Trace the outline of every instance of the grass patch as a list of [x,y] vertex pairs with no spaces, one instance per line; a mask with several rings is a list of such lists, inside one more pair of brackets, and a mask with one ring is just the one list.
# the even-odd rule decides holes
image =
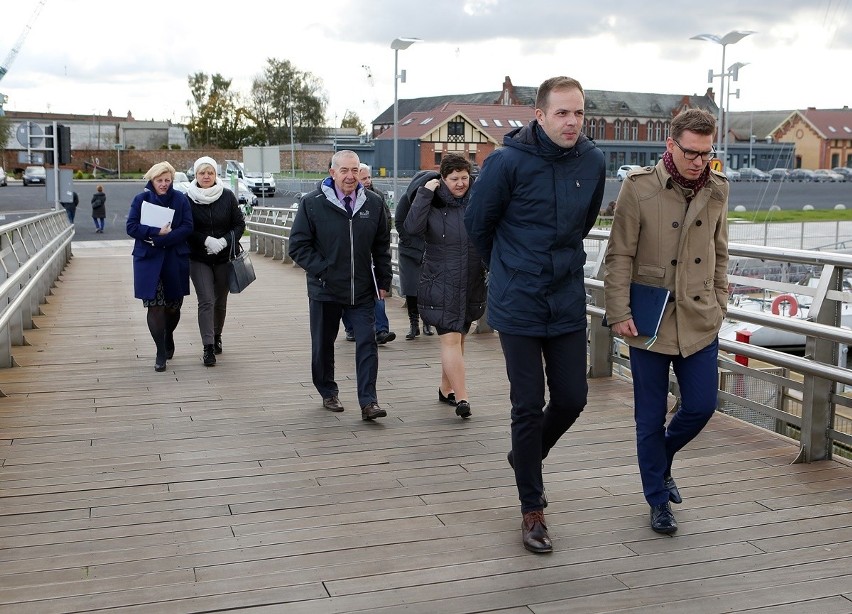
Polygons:
[[810,211],[796,210],[785,210],[769,211],[765,210],[753,212],[738,212],[728,210],[728,220],[741,220],[755,223],[788,222],[852,221],[852,209],[836,210],[815,209]]

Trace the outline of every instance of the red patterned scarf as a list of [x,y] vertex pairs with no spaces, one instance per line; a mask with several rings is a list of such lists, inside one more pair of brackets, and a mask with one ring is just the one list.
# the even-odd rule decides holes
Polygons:
[[[690,180],[683,177],[677,169],[671,153],[667,151],[663,155],[663,160],[666,170],[674,181],[681,186],[692,191],[694,195],[705,186],[709,178],[710,170],[709,165],[705,166],[704,170],[697,180]],[[691,201],[693,197],[688,197],[687,202]]]

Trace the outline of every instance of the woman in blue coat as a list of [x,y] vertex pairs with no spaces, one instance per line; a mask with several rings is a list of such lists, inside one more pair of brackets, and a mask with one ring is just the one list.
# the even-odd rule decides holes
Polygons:
[[[128,235],[136,239],[133,250],[134,296],[142,300],[144,306],[148,309],[147,318],[148,327],[156,345],[155,371],[161,372],[166,370],[166,360],[172,358],[174,351],[173,333],[179,321],[183,297],[189,294],[189,248],[186,241],[193,228],[191,206],[186,196],[173,188],[175,169],[166,161],[154,164],[144,177],[148,182],[143,192],[133,198],[126,226]],[[148,203],[144,220],[156,225],[143,224],[143,203]],[[170,209],[171,213],[150,207]],[[161,222],[171,216],[171,222]],[[149,216],[154,213],[154,220]]]

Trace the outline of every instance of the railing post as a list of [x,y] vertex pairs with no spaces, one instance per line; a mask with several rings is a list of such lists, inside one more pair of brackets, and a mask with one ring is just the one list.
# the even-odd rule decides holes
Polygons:
[[[832,456],[832,444],[829,434],[832,418],[831,399],[836,387],[836,382],[804,373],[803,380],[801,442],[802,452],[799,456],[799,462],[811,462],[819,460],[829,460]],[[841,303],[827,298],[826,294],[829,289],[840,290],[842,282],[842,269],[826,264],[808,314],[810,319],[817,323],[838,326],[841,320]],[[837,364],[838,343],[832,341],[809,336],[806,340],[805,355],[814,361],[825,364]]]

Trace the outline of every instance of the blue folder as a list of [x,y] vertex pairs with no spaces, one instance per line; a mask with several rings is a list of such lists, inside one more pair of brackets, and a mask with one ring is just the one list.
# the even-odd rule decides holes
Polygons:
[[633,320],[639,335],[655,338],[657,334],[665,309],[669,299],[670,291],[665,288],[647,285],[636,282],[631,282],[630,289],[630,307]]

